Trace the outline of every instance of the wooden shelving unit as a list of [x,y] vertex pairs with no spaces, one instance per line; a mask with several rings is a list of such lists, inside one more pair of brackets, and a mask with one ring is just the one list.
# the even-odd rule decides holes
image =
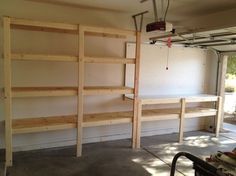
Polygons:
[[[136,148],[140,148],[141,126],[141,122],[151,121],[166,120],[179,119],[179,142],[183,142],[184,125],[185,119],[190,118],[200,117],[215,116],[215,127],[216,125],[215,133],[217,138],[219,136],[220,122],[222,99],[221,97],[213,95],[197,95],[191,96],[174,96],[170,97],[166,96],[139,96],[138,109],[137,124],[135,128],[137,129],[136,135],[137,137],[135,143]],[[143,110],[143,106],[156,105],[158,104],[167,105],[180,105],[179,108],[152,109]],[[203,106],[202,103],[214,103],[211,108]],[[191,103],[196,103],[199,104],[192,107],[186,106]],[[133,97],[128,97],[129,99],[133,99]]]
[[[81,156],[82,152],[82,137],[83,127],[91,127],[96,126],[129,123],[133,123],[133,148],[136,137],[135,129],[138,97],[138,87],[140,58],[140,32],[118,29],[88,26],[76,24],[70,24],[46,22],[36,21],[6,17],[3,18],[4,42],[4,79],[5,111],[5,129],[6,151],[6,166],[11,166],[13,157],[12,152],[12,134],[19,134],[30,133],[77,128],[77,156]],[[12,69],[11,62],[13,61],[36,61],[59,62],[73,62],[78,65],[78,87],[12,87],[11,78]],[[63,33],[67,33],[74,34],[78,39],[78,52],[75,56],[63,55],[51,55],[39,53],[15,53],[11,51],[11,28],[17,29]],[[49,117],[23,118],[12,118],[12,104],[13,98],[19,98],[54,97],[56,96],[77,96],[77,114],[72,115]],[[122,86],[100,86],[86,87],[84,84],[84,66],[86,63],[109,64],[135,64],[134,88]],[[84,47],[85,35],[119,38],[126,38],[127,36],[131,36],[135,37],[136,47],[136,53],[135,58],[130,59],[111,57],[105,57],[85,56],[84,51]],[[107,94],[134,94],[133,111],[127,112],[119,112],[92,114],[84,114],[83,110],[84,96],[91,95],[103,95]]]

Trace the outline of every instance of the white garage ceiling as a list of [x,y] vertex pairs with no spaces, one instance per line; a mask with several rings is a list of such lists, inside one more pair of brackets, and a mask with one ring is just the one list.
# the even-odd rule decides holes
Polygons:
[[[176,22],[190,18],[200,16],[207,15],[212,13],[216,13],[222,11],[228,10],[236,7],[236,0],[170,0],[170,6],[168,16],[167,18],[169,21]],[[56,5],[61,5],[68,6],[76,8],[86,8],[94,10],[98,10],[111,11],[125,13],[136,13],[147,10],[150,12],[148,16],[152,18],[153,16],[153,11],[152,4],[151,0],[140,4],[140,0],[29,0],[31,1],[35,1],[43,3],[50,3]],[[161,4],[161,0],[156,0],[159,8]],[[168,0],[164,0],[165,3]]]

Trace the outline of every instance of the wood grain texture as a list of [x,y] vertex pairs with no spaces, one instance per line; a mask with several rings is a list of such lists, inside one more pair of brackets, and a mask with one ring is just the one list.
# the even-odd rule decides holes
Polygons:
[[10,18],[6,17],[4,17],[3,20],[3,38],[4,46],[3,44],[4,58],[4,89],[5,99],[4,103],[5,121],[5,133],[6,157],[6,166],[12,166],[12,105],[11,80],[11,45],[10,40],[11,42],[10,35]]

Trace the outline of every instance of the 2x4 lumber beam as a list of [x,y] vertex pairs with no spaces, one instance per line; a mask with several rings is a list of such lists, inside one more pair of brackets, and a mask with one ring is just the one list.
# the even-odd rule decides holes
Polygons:
[[99,27],[87,26],[83,26],[84,28],[84,30],[87,34],[87,32],[94,33],[98,33],[106,35],[110,35],[125,36],[134,36],[136,35],[134,31],[129,30],[117,29],[113,28]]
[[89,114],[85,114],[84,116],[83,123],[83,127],[92,127],[96,126],[111,125],[118,124],[131,123],[132,121],[132,113],[128,111],[126,112],[115,112],[103,113]]
[[140,66],[140,59],[141,41],[141,33],[137,31],[136,34],[136,39],[135,56],[135,61],[134,80],[134,92],[133,111],[133,116],[132,133],[132,148],[139,148],[140,146],[138,136],[140,137],[140,131],[138,131],[138,129],[140,125],[140,107],[141,109],[143,108],[139,106],[142,106],[141,102],[139,102],[139,84]]
[[[76,62],[78,61],[78,57],[77,56],[61,55],[55,55],[37,54],[29,54],[17,53],[13,53],[12,52],[11,57],[14,60],[25,61],[29,60],[30,61],[59,61],[72,62]],[[115,57],[91,57],[87,56],[84,58],[84,62],[87,63],[101,63],[120,64],[133,64],[135,63],[135,59],[131,59]]]
[[186,97],[186,103],[203,102],[213,102],[218,100],[218,97],[216,96],[207,96],[205,97]]
[[136,140],[135,148],[138,149],[140,148],[141,140],[141,129],[142,113],[142,104],[140,100],[138,100],[138,105],[137,109],[138,113],[137,111],[136,128],[137,128],[136,131],[136,138],[135,142]]
[[13,87],[12,90],[12,97],[16,98],[31,97],[46,97],[63,96],[75,96],[77,95],[77,91],[76,88],[72,87],[64,87],[60,88],[46,87]]
[[72,116],[65,116],[51,117],[47,117],[33,118],[17,119],[13,120],[13,134],[33,133],[37,132],[41,132],[58,130],[67,129],[76,128],[76,116],[74,115],[70,115]]
[[[16,98],[31,97],[45,97],[64,96],[77,96],[78,94],[79,91],[80,93],[82,88],[78,90],[77,89],[76,87],[13,87],[12,90],[12,97]],[[126,87],[112,86],[93,86],[91,87],[84,87],[83,91],[83,95],[92,95],[119,94],[131,94],[134,92],[133,88]]]
[[185,98],[182,98],[181,101],[181,108],[180,113],[179,128],[179,142],[182,143],[183,141],[184,126],[184,121],[185,115],[186,111],[185,113],[186,109],[185,111],[186,107],[186,103]]
[[120,58],[110,57],[90,57],[86,56],[85,58],[85,62],[88,63],[103,63],[118,64],[133,64],[135,63],[135,59]]
[[24,61],[24,60],[28,61],[26,60],[33,61],[60,61],[73,62],[77,62],[78,58],[77,56],[60,55],[53,55],[37,54],[26,54],[12,53],[11,58],[14,60]]
[[6,159],[6,166],[12,166],[12,105],[11,78],[11,57],[10,30],[10,18],[6,17],[4,17],[3,20],[3,40],[4,44],[3,48],[4,54],[4,94],[5,98],[4,101],[5,107],[4,105],[5,117],[5,137],[6,153],[5,151]]
[[161,98],[155,99],[149,98],[151,99],[142,99],[142,104],[144,105],[159,104],[173,104],[180,103],[181,101],[181,99],[179,98]]
[[84,88],[85,92],[84,90],[84,95],[96,95],[113,94],[132,94],[134,93],[134,89],[132,88],[127,87],[111,86],[105,86],[107,87],[101,86],[93,86],[91,87],[86,87]]
[[[69,129],[77,128],[77,115],[68,115],[64,116],[58,116],[44,117],[13,119],[12,127],[13,129],[13,134],[16,134],[33,133],[51,131]],[[127,123],[131,123],[132,121],[132,114],[131,110],[126,112],[116,112],[102,113],[90,114],[86,114],[83,116],[83,120],[81,128],[84,127],[90,127],[99,126],[110,125]]]
[[84,50],[84,36],[85,34],[84,27],[80,25],[77,27],[79,28],[78,39],[78,50],[79,54],[78,61],[78,88],[77,107],[77,149],[76,153],[77,157],[81,156],[82,154],[82,143],[83,131],[82,127],[84,110],[84,91]]
[[78,26],[74,24],[59,23],[51,22],[45,22],[32,20],[22,19],[15,18],[11,18],[11,26],[12,24],[14,28],[14,25],[19,26],[25,26],[40,27],[56,29],[67,30],[74,30],[74,31],[78,30]]
[[222,105],[222,97],[218,97],[218,100],[216,105],[217,111],[215,118],[215,129],[216,137],[219,137],[220,128],[222,119],[223,118],[222,115],[223,106]]

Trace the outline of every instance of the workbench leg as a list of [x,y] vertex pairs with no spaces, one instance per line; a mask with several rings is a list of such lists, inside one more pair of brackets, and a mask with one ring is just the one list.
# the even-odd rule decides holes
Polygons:
[[179,142],[182,143],[183,141],[184,127],[185,115],[186,103],[185,98],[182,98],[181,101],[181,110],[180,115],[179,130]]
[[218,97],[217,106],[217,113],[215,117],[215,125],[216,129],[215,127],[215,133],[216,137],[219,137],[219,133],[221,124],[219,123],[221,123],[222,113],[222,107],[223,109],[222,104],[222,97]]

